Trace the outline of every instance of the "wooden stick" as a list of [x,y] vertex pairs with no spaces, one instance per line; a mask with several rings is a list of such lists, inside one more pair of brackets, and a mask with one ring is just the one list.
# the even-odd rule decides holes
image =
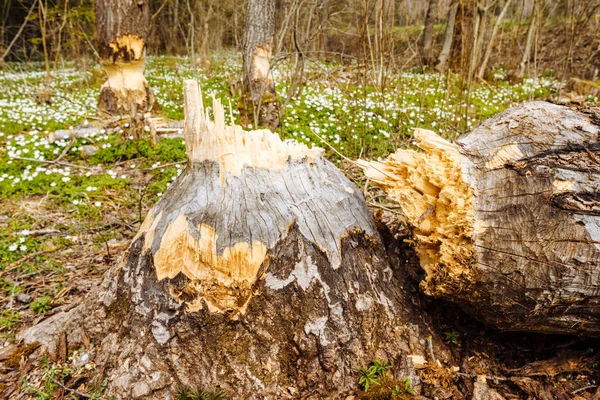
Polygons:
[[26,161],[36,162],[48,164],[54,164],[67,166],[71,167],[84,169],[89,170],[93,170],[93,168],[78,165],[70,163],[59,161],[49,160],[51,161],[45,160],[40,160],[31,158],[19,157],[11,157],[11,159]]
[[59,140],[63,140],[77,138],[87,138],[93,134],[100,132],[100,128],[92,128],[88,127],[86,128],[79,128],[64,130],[57,130],[52,132],[48,135],[48,139],[49,143],[53,143]]
[[94,396],[84,393],[78,391],[70,388],[66,386],[58,381],[56,379],[52,378],[53,383],[57,384],[58,385],[63,389],[78,396],[85,398],[93,398],[97,400],[106,400],[102,398]]

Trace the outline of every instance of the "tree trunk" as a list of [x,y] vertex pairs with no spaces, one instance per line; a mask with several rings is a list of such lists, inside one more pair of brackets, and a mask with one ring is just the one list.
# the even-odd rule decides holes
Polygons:
[[490,4],[489,0],[485,0],[483,3],[477,2],[475,8],[475,19],[470,57],[468,72],[467,78],[468,77],[469,83],[475,76],[475,72],[480,60],[484,44],[484,41],[487,29],[488,16],[488,12],[494,3]]
[[534,41],[538,15],[541,4],[540,0],[534,0],[534,6],[531,17],[526,39],[525,47],[518,74],[518,77],[523,78],[530,61],[531,57],[531,52],[533,45],[533,41]]
[[[426,354],[425,336],[431,331],[413,306],[410,293],[405,292],[397,271],[393,271],[373,219],[358,188],[321,155],[323,150],[280,140],[277,135],[267,130],[244,132],[240,126],[225,127],[223,106],[215,100],[212,122],[203,108],[196,83],[185,82],[185,136],[189,165],[150,212],[121,263],[108,273],[102,288],[77,309],[56,316],[24,333],[25,341],[52,345],[51,332],[67,330],[69,343],[80,343],[80,325],[99,343],[95,363],[109,375],[108,394],[123,398],[173,398],[178,386],[219,386],[238,399],[344,398],[357,384],[356,370],[379,358],[393,362],[412,352]],[[441,341],[434,336],[437,357],[448,360],[450,355]]]
[[423,63],[426,65],[431,65],[432,59],[432,47],[435,23],[437,19],[438,14],[438,10],[439,0],[430,0],[427,12],[425,21],[423,37],[421,54]]
[[271,56],[275,26],[275,0],[248,0],[246,11],[243,48],[244,113],[248,123],[265,126],[274,129],[279,125],[279,102],[271,70]]
[[137,111],[142,113],[152,110],[155,105],[155,98],[144,76],[146,44],[145,40],[150,30],[150,12],[147,0],[96,0],[95,7],[98,50],[102,64],[108,75],[108,79],[102,86],[98,103],[99,111],[114,115],[130,114],[132,103]]
[[497,35],[498,30],[505,15],[508,9],[512,2],[512,0],[507,0],[505,4],[494,25],[490,39],[487,45],[486,51],[482,62],[478,71],[477,78],[483,79],[486,69],[494,47],[494,43]]
[[417,130],[415,135],[423,153],[400,150],[382,163],[362,163],[368,176],[386,189],[392,199],[398,201],[414,230],[417,251],[426,276],[420,286],[427,294],[455,301],[475,317],[502,330],[518,330],[565,334],[600,336],[600,109],[573,109],[542,102],[533,102],[516,107],[488,120],[452,144],[429,131]]
[[438,72],[446,72],[448,60],[452,49],[452,45],[454,34],[455,22],[458,8],[459,4],[458,0],[453,1],[449,8],[447,17],[443,43],[436,67],[435,67]]

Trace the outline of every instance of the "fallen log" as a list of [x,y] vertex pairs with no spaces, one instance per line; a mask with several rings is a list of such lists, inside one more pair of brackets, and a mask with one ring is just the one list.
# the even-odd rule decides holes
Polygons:
[[401,207],[413,229],[416,250],[426,276],[420,286],[426,294],[451,300],[462,306],[467,312],[490,325],[505,330],[600,336],[600,110],[596,108],[570,108],[543,102],[533,102],[512,108],[486,121],[452,144],[430,131],[416,130],[415,139],[422,152],[400,150],[382,162],[359,161],[368,177],[383,188]]
[[[125,121],[131,121],[133,118],[125,119],[124,117],[105,119],[105,127],[77,127],[70,129],[58,130],[48,133],[48,142],[52,144],[58,141],[63,141],[73,139],[83,138],[90,139],[101,133],[105,133],[112,134],[122,128],[118,124]],[[151,137],[154,141],[158,141],[158,137],[173,138],[183,138],[183,121],[176,121],[166,120],[161,117],[151,117],[149,113],[148,116],[140,116],[144,121],[148,130],[150,130]],[[116,127],[111,126],[116,125]]]
[[56,141],[67,140],[74,138],[92,138],[96,135],[100,133],[101,128],[91,127],[77,127],[79,128],[61,130],[57,130],[49,133],[48,138],[48,142],[52,144]]
[[28,343],[37,342],[54,349],[58,332],[67,331],[69,344],[81,343],[81,325],[97,345],[95,364],[107,374],[107,395],[123,398],[174,398],[178,387],[220,387],[237,399],[343,398],[357,387],[357,370],[379,358],[394,363],[407,354],[427,354],[426,336],[433,335],[438,359],[447,363],[451,355],[442,342],[429,328],[392,269],[374,221],[359,190],[333,164],[323,158],[321,149],[284,141],[268,130],[244,132],[240,126],[224,126],[224,111],[219,101],[214,101],[211,120],[203,106],[196,82],[185,82],[185,134],[188,166],[149,213],[122,262],[109,272],[101,289],[73,311],[58,314],[20,335]]

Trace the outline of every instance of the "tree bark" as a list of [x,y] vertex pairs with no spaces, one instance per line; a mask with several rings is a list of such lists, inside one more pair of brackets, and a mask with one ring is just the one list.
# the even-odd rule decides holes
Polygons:
[[247,124],[251,122],[255,126],[260,125],[275,129],[279,124],[279,110],[280,106],[271,70],[271,61],[275,23],[275,0],[247,0],[243,46],[243,68],[244,100],[243,109]]
[[155,98],[144,76],[146,45],[146,39],[150,30],[150,13],[148,0],[96,0],[95,7],[98,51],[102,64],[108,75],[108,80],[102,86],[98,103],[99,111],[114,115],[130,114],[132,103],[137,111],[142,113],[152,110],[155,106]]
[[[380,236],[360,190],[323,156],[321,149],[284,141],[268,130],[244,132],[240,126],[225,126],[223,106],[216,100],[212,108],[214,121],[210,120],[195,82],[185,82],[185,131],[188,166],[149,213],[122,262],[109,272],[101,289],[77,309],[54,317],[21,335],[29,343],[53,344],[53,332],[68,331],[68,343],[79,343],[81,325],[97,343],[96,365],[109,376],[107,394],[123,398],[174,398],[177,386],[221,387],[234,398],[251,399],[345,398],[356,385],[356,370],[379,358],[393,363],[410,353],[426,354],[425,336],[431,332],[404,287],[399,271],[393,271]],[[436,357],[448,360],[451,354],[435,334]]]
[[448,60],[452,49],[452,44],[454,36],[455,23],[459,2],[457,1],[453,1],[449,8],[447,17],[443,43],[436,67],[435,67],[438,72],[446,72]]
[[425,293],[455,301],[472,315],[499,329],[594,336],[600,336],[600,117],[600,108],[573,109],[542,102],[532,102],[513,108],[488,120],[452,144],[429,131],[418,130],[415,135],[424,153],[400,150],[382,163],[362,162],[369,177],[383,186],[393,199],[399,202],[413,229],[421,265],[427,275],[421,286]]
[[421,54],[423,63],[426,65],[431,65],[433,58],[432,53],[432,49],[434,29],[435,23],[437,19],[438,14],[438,10],[439,0],[430,0],[427,12],[425,21],[422,45],[422,49]]
[[477,67],[479,63],[484,45],[485,36],[487,31],[488,15],[489,9],[493,6],[494,2],[490,4],[490,0],[486,0],[481,3],[477,0],[475,8],[475,17],[472,42],[468,72],[468,78],[470,82],[475,76]]

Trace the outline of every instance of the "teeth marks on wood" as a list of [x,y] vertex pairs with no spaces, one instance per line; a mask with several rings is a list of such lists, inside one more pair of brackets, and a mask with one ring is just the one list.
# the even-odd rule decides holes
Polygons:
[[119,36],[108,44],[109,55],[107,58],[111,58],[113,63],[122,62],[127,63],[140,60],[145,56],[145,44],[144,39],[134,34],[133,34]]

